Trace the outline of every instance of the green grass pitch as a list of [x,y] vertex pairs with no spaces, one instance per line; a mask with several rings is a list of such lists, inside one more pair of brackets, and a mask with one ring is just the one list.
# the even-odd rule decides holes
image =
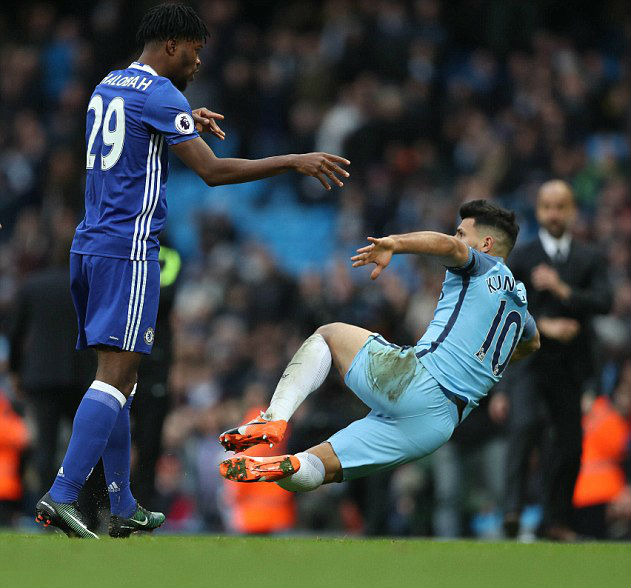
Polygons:
[[114,587],[162,588],[211,587],[293,588],[298,587],[367,588],[374,587],[491,588],[560,587],[629,588],[631,584],[631,546],[627,544],[584,543],[572,544],[450,541],[371,539],[263,538],[196,536],[149,536],[120,540],[102,539],[98,541],[69,540],[63,536],[4,534],[0,536],[0,588],[43,587],[85,588]]

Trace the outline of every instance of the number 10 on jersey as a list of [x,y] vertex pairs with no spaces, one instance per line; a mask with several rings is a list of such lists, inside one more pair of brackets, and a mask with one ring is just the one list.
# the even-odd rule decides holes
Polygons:
[[[507,366],[514,350],[522,333],[522,319],[518,312],[513,310],[509,312],[505,319],[496,343],[492,358],[491,367],[494,375],[499,376]],[[485,358],[495,337],[506,307],[506,301],[502,300],[485,339],[482,345],[475,355],[478,360],[482,362]],[[514,325],[515,329],[509,351],[503,362],[500,363],[501,351],[508,334],[509,330]]]

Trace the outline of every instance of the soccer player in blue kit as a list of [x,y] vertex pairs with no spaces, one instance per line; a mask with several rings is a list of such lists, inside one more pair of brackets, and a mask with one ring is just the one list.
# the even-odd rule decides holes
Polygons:
[[289,491],[310,491],[325,483],[357,478],[420,458],[433,452],[450,438],[455,428],[499,380],[510,360],[524,357],[539,348],[539,335],[534,321],[528,312],[525,286],[515,280],[504,261],[513,247],[519,230],[514,214],[484,200],[466,202],[460,209],[461,222],[454,236],[429,231],[369,239],[370,244],[357,250],[352,267],[377,264],[370,277],[376,279],[395,254],[418,254],[431,256],[446,267],[445,278],[433,319],[423,336],[414,346],[402,347],[389,343],[380,335],[353,325],[334,323],[321,327],[303,343],[288,365],[279,382],[268,409],[257,419],[222,434],[219,439],[226,449],[240,451],[261,443],[275,444],[282,439],[288,420],[306,396],[322,384],[334,362],[345,383],[372,410],[369,414],[333,435],[325,442],[297,455],[261,457],[238,454],[220,463],[220,472],[227,479],[238,482],[274,481]]
[[142,355],[151,353],[159,298],[158,236],[166,221],[165,189],[167,180],[169,148],[210,186],[251,181],[291,171],[315,177],[329,190],[331,183],[342,187],[341,178],[349,175],[340,165],[350,164],[344,158],[323,153],[277,156],[259,160],[217,158],[198,132],[209,131],[221,139],[224,135],[215,120],[223,117],[204,108],[192,111],[182,92],[200,67],[199,55],[209,31],[193,9],[185,5],[167,3],[152,7],[144,16],[136,36],[143,49],[140,59],[123,70],[110,72],[96,87],[87,107],[85,217],[78,227],[71,248],[71,290],[79,322],[78,348],[95,347],[99,359],[95,379],[78,406],[66,455],[50,490],[36,504],[36,521],[57,527],[71,537],[98,538],[87,526],[77,504],[78,494],[99,458],[103,461],[111,508],[109,535],[123,538],[137,531],[151,531],[165,521],[164,514],[149,511],[138,504],[130,490],[130,406],[136,389],[137,371]]

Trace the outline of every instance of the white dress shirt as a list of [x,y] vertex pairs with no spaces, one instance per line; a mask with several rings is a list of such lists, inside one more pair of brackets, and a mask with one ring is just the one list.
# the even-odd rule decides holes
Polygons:
[[571,234],[568,230],[559,238],[554,238],[545,228],[540,228],[538,234],[544,250],[551,260],[558,263],[566,261],[569,254],[572,239]]

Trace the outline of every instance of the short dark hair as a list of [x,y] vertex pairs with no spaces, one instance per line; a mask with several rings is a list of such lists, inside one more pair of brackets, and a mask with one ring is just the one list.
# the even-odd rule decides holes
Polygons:
[[520,228],[516,221],[516,216],[514,212],[505,209],[489,201],[480,199],[466,202],[460,207],[459,214],[462,219],[473,218],[475,222],[476,226],[485,226],[497,229],[503,233],[506,237],[504,245],[507,247],[507,255],[512,250],[518,235]]
[[206,41],[209,35],[207,27],[192,7],[181,3],[170,3],[166,2],[152,7],[145,13],[139,26],[136,37],[138,44],[142,46],[153,41],[165,41],[169,39],[180,39],[190,41]]

